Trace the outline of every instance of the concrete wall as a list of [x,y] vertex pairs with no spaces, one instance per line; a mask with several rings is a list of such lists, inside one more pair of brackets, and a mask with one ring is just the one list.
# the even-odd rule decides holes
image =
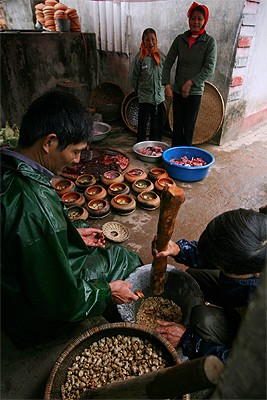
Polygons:
[[[78,96],[85,105],[88,105],[88,98],[91,91],[96,86],[97,66],[97,55],[95,38],[95,34],[84,34],[83,39],[79,33],[36,33],[26,32],[22,33],[12,32],[0,32],[1,46],[1,119],[4,125],[6,120],[12,123],[20,124],[21,117],[34,99],[48,90],[56,88],[59,83],[62,89],[71,91]],[[79,87],[72,87],[68,81],[84,83]]]
[[[216,38],[218,47],[218,58],[216,72],[210,80],[219,90],[226,106],[225,111],[225,121],[221,129],[213,139],[214,143],[220,143],[231,140],[242,133],[248,125],[265,117],[267,102],[266,88],[267,84],[266,69],[266,59],[264,49],[267,30],[266,20],[267,14],[267,0],[206,0],[205,4],[210,8],[210,19],[207,26],[207,32]],[[98,51],[98,69],[95,84],[107,81],[111,81],[119,85],[126,94],[131,90],[128,76],[131,59],[138,50],[143,30],[147,27],[153,27],[157,32],[160,49],[166,53],[176,35],[188,28],[187,11],[193,0],[167,0],[139,2],[64,0],[64,4],[77,10],[80,19],[83,32],[95,32]],[[18,12],[18,5],[16,0],[4,1],[7,18],[8,28],[19,29],[29,29],[29,0],[22,0],[20,5],[19,14],[26,17],[15,17]],[[247,59],[241,80],[239,79],[238,62]],[[238,48],[242,36],[250,39],[249,47]],[[31,0],[31,6],[39,2],[38,0]],[[121,51],[116,51],[119,42]],[[104,51],[108,48],[113,48],[113,51]],[[107,25],[101,30],[101,24]],[[116,43],[114,37],[116,32],[117,36]]]

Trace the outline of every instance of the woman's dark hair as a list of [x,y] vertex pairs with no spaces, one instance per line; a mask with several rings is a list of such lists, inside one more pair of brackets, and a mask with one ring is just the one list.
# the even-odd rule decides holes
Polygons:
[[82,104],[79,99],[72,94],[57,90],[53,90],[46,93],[34,101],[29,108],[23,118],[20,129],[19,144],[22,148],[32,146],[38,140],[51,133],[56,133],[58,140],[58,148],[62,150],[71,144],[77,144],[84,141],[88,142],[92,139],[93,122],[92,118],[88,110]]
[[200,256],[215,266],[230,274],[234,274],[241,275],[261,272],[266,264],[267,258],[267,216],[254,210],[238,209],[223,213],[212,220],[201,235],[198,244],[198,251]]
[[142,41],[144,41],[146,36],[151,33],[155,35],[156,39],[157,37],[155,30],[152,28],[146,28],[143,32],[142,37]]
[[204,18],[205,20],[206,18],[206,16],[205,11],[202,6],[198,6],[196,7],[191,11],[189,19],[190,18],[191,18],[193,13],[196,11],[200,12]]

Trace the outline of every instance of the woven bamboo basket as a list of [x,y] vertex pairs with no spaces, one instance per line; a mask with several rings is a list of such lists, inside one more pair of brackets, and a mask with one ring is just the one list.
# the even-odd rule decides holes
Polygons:
[[[214,85],[209,82],[205,82],[205,87],[201,102],[200,108],[196,122],[195,127],[193,139],[193,144],[201,144],[209,140],[218,132],[222,125],[224,117],[225,111],[224,102],[222,97],[218,89]],[[169,125],[172,131],[173,129],[173,108],[171,103],[168,114]]]
[[174,348],[169,341],[155,331],[147,329],[136,324],[124,322],[117,322],[119,323],[106,324],[90,329],[73,341],[62,353],[57,360],[51,372],[46,386],[44,400],[61,399],[61,385],[63,385],[67,376],[67,370],[72,364],[76,356],[82,353],[86,347],[90,346],[94,342],[104,337],[110,337],[118,335],[136,336],[143,340],[146,339],[151,343],[156,346],[156,348],[161,349],[166,362],[166,367],[172,366],[181,363],[179,356]]
[[[137,133],[138,123],[138,116],[139,106],[138,97],[135,92],[130,92],[124,99],[122,103],[121,112],[122,118],[127,127],[132,131],[132,132]],[[166,105],[164,102],[164,111],[163,121],[165,125],[167,118],[167,116]],[[150,126],[150,120],[148,123],[147,130],[147,134],[149,134]]]
[[95,108],[98,113],[102,114],[103,120],[107,122],[112,122],[120,117],[120,111],[122,102],[124,98],[124,94],[121,88],[117,85],[111,82],[104,82],[96,87],[89,95],[89,107]]

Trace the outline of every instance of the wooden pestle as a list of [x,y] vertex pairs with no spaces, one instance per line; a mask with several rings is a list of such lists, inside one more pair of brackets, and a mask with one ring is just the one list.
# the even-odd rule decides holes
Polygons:
[[[156,246],[159,252],[166,250],[168,243],[172,236],[174,228],[176,218],[181,205],[184,201],[185,198],[183,190],[175,185],[166,185],[163,190],[161,197],[161,201],[159,217],[157,229],[157,233]],[[151,273],[151,283],[150,281],[151,292],[155,295],[159,295],[163,293],[164,289],[164,284],[165,274],[167,266],[167,257],[162,257],[158,258],[154,257],[153,259]]]

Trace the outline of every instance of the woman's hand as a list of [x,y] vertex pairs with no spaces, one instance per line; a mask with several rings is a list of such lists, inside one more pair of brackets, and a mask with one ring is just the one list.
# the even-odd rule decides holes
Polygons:
[[186,81],[182,87],[181,93],[182,97],[187,98],[189,95],[191,87],[193,84],[192,80],[187,80],[189,81]]
[[186,329],[182,324],[178,324],[174,322],[169,322],[165,321],[157,320],[158,325],[159,325],[156,329],[157,332],[161,334],[176,348],[180,343],[181,338],[186,330]]
[[157,239],[155,236],[154,239],[152,242],[152,253],[153,257],[159,258],[160,257],[165,257],[170,256],[174,257],[178,255],[180,251],[180,247],[174,242],[171,239],[169,242],[166,249],[164,251],[158,252],[157,247],[156,249]]
[[105,246],[105,238],[103,233],[100,229],[92,228],[79,228],[77,229],[84,242],[86,245],[87,246],[96,247],[100,247],[104,248]]
[[114,281],[109,284],[111,290],[113,302],[116,304],[119,304],[130,303],[139,299],[140,298],[131,291],[132,284],[129,283],[121,280],[116,280],[118,281]]
[[170,103],[173,99],[173,92],[170,84],[167,84],[165,87],[165,96],[166,100],[170,101]]

